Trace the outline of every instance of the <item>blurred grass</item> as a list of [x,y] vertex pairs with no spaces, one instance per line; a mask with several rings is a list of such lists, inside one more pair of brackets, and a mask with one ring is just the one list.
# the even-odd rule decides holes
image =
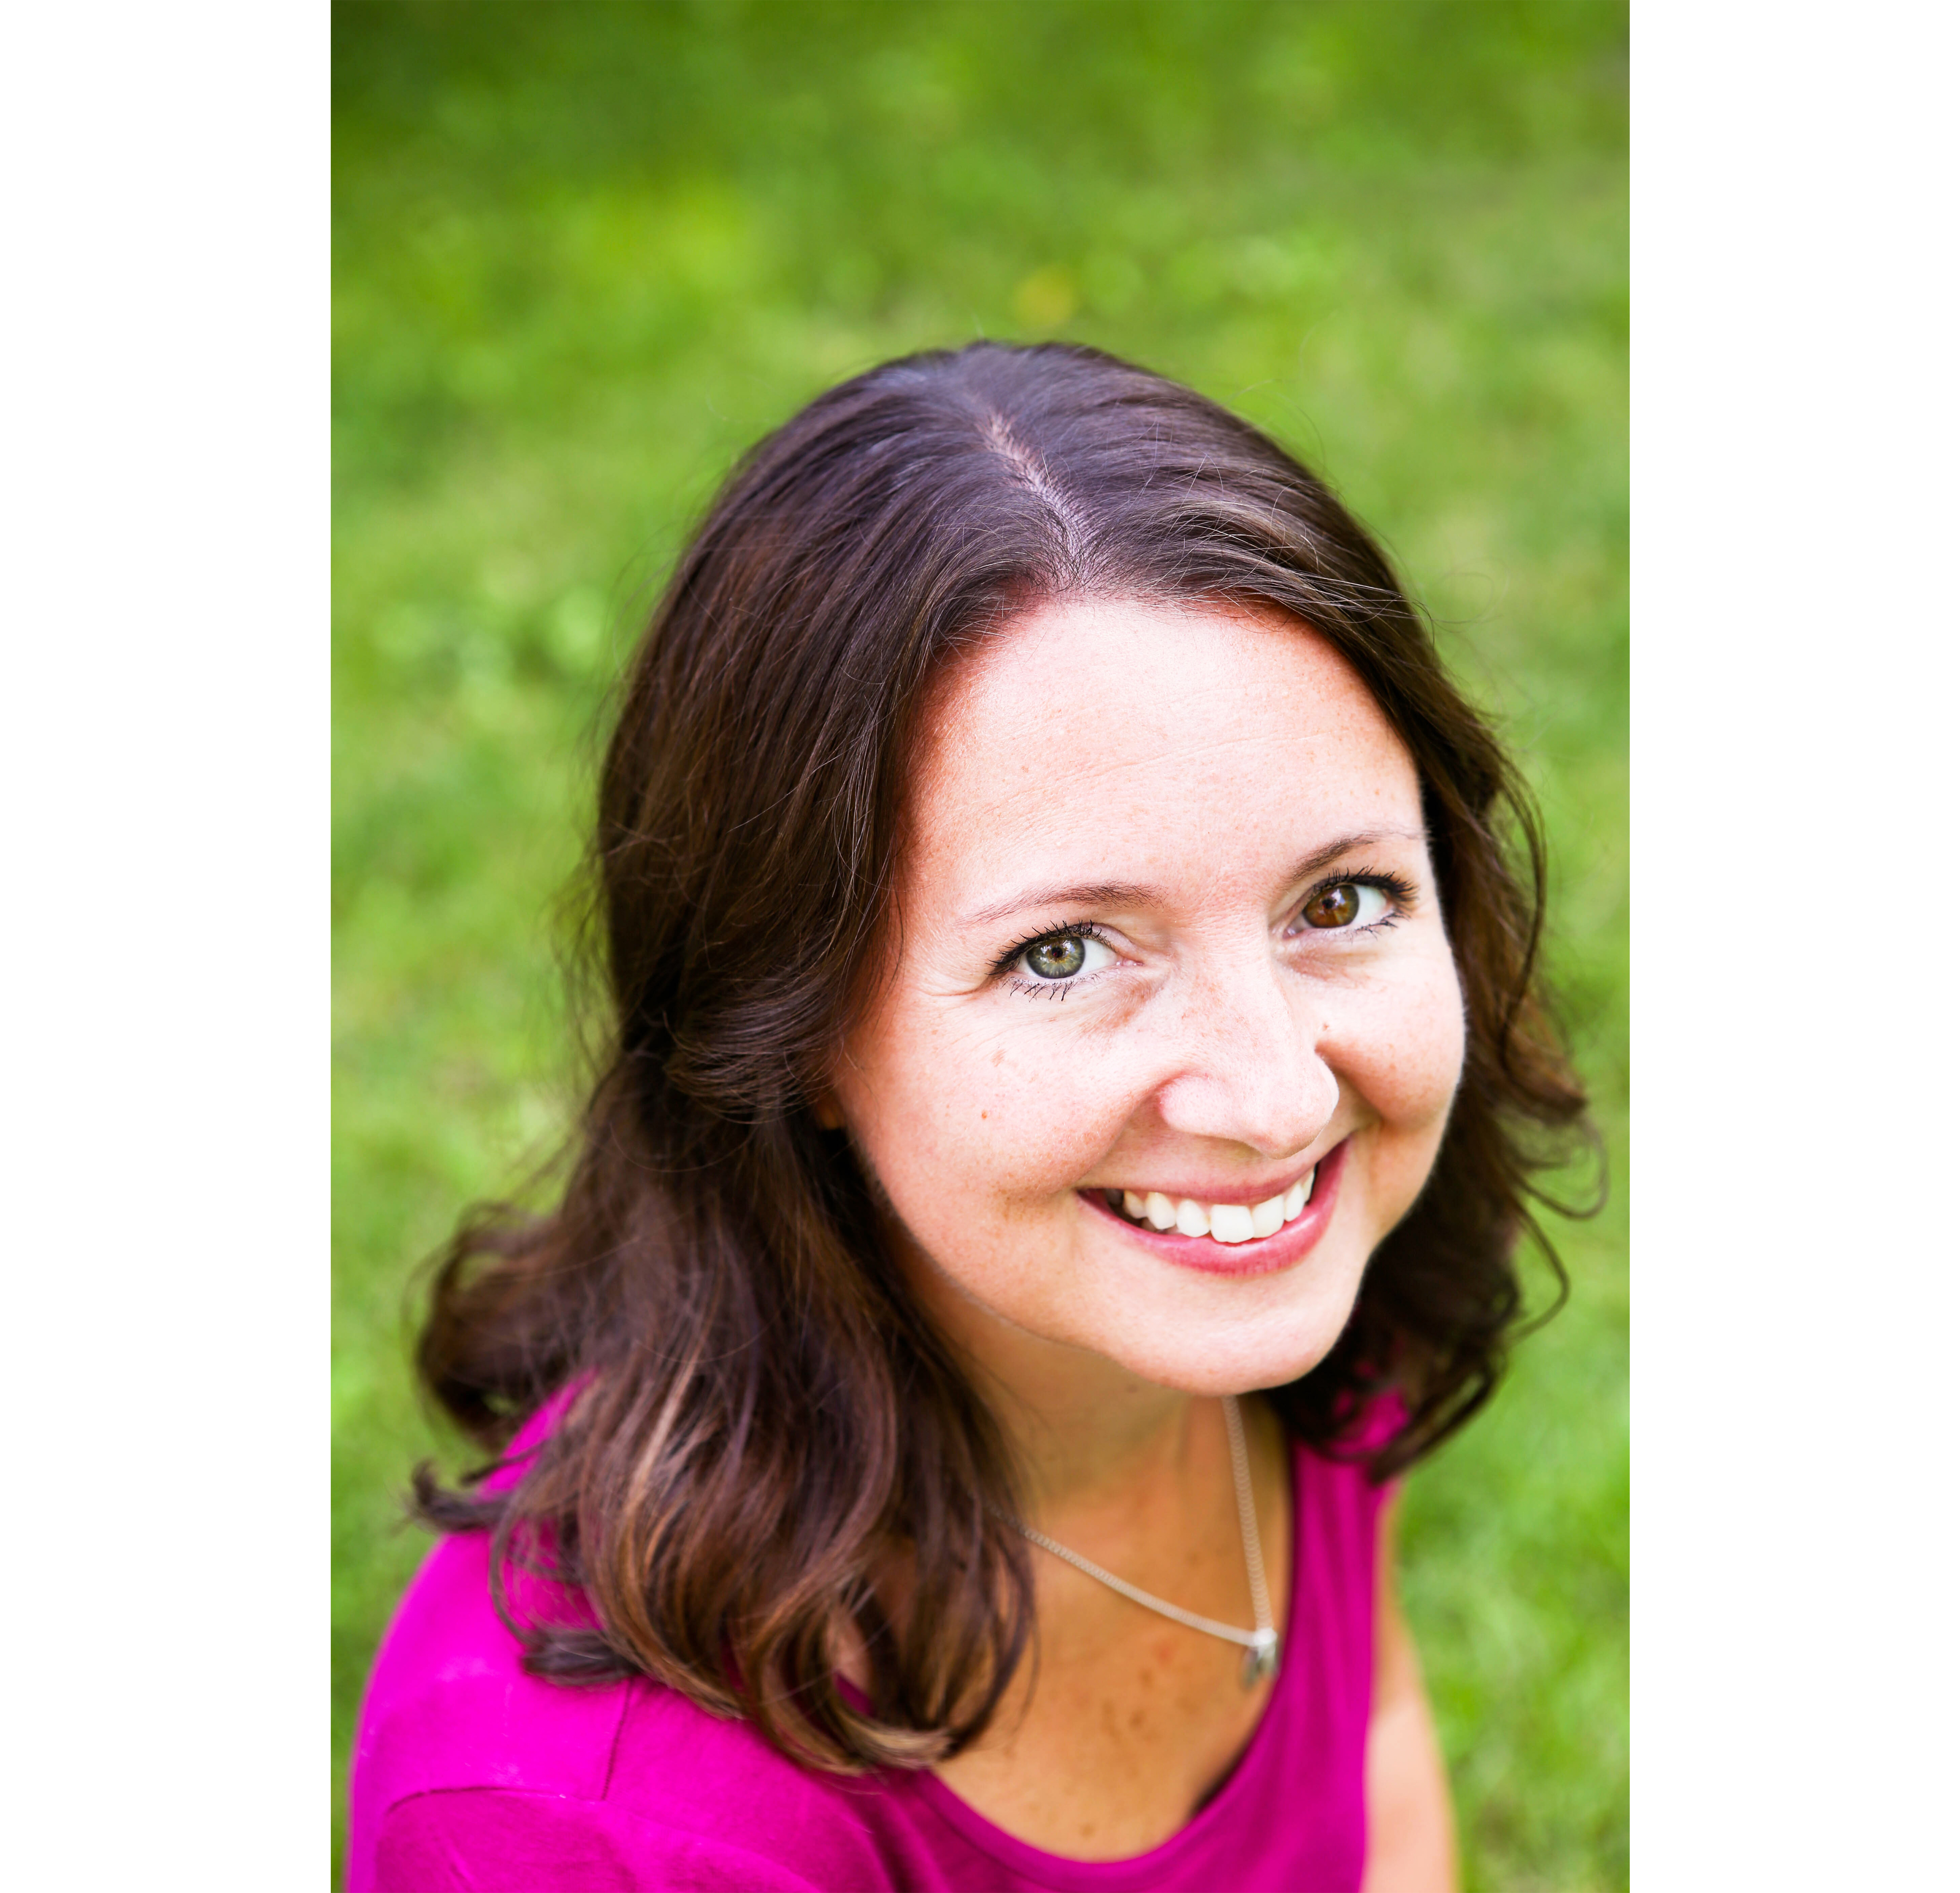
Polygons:
[[1469,1888],[1624,1888],[1627,1880],[1625,27],[1622,8],[1571,0],[1151,1],[1147,5],[342,4],[335,9],[336,963],[333,1704],[336,1878],[344,1772],[361,1681],[390,1610],[425,1542],[400,1527],[399,1493],[415,1458],[454,1443],[419,1410],[406,1367],[411,1269],[447,1233],[460,1205],[508,1184],[571,1103],[549,912],[581,843],[593,735],[607,680],[664,565],[731,457],[802,400],[884,357],[980,334],[1090,340],[1189,381],[1276,434],[1382,534],[1472,689],[1503,719],[1544,805],[1554,851],[1554,964],[1606,1133],[1617,1193],[1602,1216],[1554,1230],[1573,1281],[1571,1305],[1520,1350],[1513,1378],[1486,1416],[1411,1482],[1408,1605],[1422,1643],[1460,1809]]

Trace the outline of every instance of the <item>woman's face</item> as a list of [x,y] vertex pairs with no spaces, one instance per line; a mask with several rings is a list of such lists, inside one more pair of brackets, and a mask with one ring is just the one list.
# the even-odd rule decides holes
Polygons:
[[1462,1002],[1427,851],[1415,768],[1366,689],[1326,642],[1280,613],[1093,601],[1044,607],[1016,622],[950,674],[934,706],[912,793],[896,912],[871,999],[838,1062],[832,1101],[896,1216],[899,1250],[929,1299],[977,1343],[1005,1330],[1099,1355],[1154,1383],[1202,1394],[1284,1384],[1322,1359],[1346,1323],[1370,1253],[1413,1203],[1436,1157],[1463,1057]]

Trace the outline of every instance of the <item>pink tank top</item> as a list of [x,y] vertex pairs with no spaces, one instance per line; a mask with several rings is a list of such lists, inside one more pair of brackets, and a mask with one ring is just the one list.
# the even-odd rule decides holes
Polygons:
[[348,1893],[1357,1893],[1366,1856],[1363,1762],[1373,1668],[1376,1524],[1384,1493],[1360,1471],[1294,1448],[1295,1548],[1290,1608],[1277,1685],[1253,1738],[1220,1788],[1182,1830],[1146,1855],[1087,1863],[1036,1850],[988,1821],[929,1773],[892,1770],[851,1780],[807,1773],[775,1753],[746,1723],[715,1719],[673,1691],[642,1678],[602,1687],[571,1687],[530,1678],[489,1599],[486,1536],[460,1534],[437,1545],[405,1596],[381,1646],[363,1706],[352,1775]]

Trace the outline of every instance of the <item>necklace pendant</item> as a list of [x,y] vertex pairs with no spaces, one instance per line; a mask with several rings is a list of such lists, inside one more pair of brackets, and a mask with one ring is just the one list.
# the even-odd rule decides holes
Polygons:
[[1259,1640],[1246,1649],[1242,1669],[1242,1686],[1249,1691],[1276,1675],[1279,1649],[1278,1633],[1269,1630],[1257,1633]]

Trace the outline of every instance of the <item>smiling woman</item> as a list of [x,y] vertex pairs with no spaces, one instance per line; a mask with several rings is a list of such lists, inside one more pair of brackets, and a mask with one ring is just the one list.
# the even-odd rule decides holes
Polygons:
[[[1503,756],[1447,679],[1380,554],[1320,484],[1261,435],[1192,393],[1086,349],[982,346],[892,363],[823,396],[744,461],[686,554],[635,664],[603,777],[595,869],[613,1031],[558,1210],[468,1223],[439,1281],[421,1358],[431,1389],[501,1460],[460,1492],[418,1479],[425,1515],[450,1531],[402,1605],[370,1684],[354,1779],[353,1887],[1440,1888],[1452,1883],[1448,1802],[1414,1656],[1395,1603],[1386,1481],[1468,1417],[1493,1386],[1519,1298],[1511,1265],[1541,1131],[1573,1124],[1582,1103],[1535,1001],[1537,848]],[[1529,886],[1510,868],[1507,824],[1525,839]]]
[[915,774],[886,977],[845,1040],[832,1092],[854,1146],[880,1184],[913,1290],[977,1360],[1007,1345],[1000,1324],[1068,1351],[1024,1370],[1042,1388],[1106,1362],[1112,1386],[1130,1378],[1211,1395],[1290,1384],[1328,1355],[1349,1317],[1367,1258],[1410,1207],[1434,1162],[1462,1062],[1462,1003],[1424,833],[1421,787],[1407,751],[1350,667],[1317,635],[1271,612],[1085,599],[1029,612],[949,672]]

